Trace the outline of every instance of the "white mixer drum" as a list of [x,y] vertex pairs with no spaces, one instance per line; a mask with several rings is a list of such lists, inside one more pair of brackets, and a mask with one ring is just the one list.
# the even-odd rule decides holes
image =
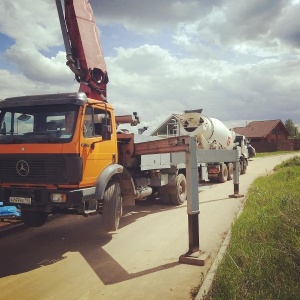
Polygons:
[[226,149],[231,150],[234,146],[235,133],[227,128],[222,122],[216,119],[212,118],[205,117],[198,113],[190,112],[192,113],[186,113],[183,115],[182,128],[182,135],[197,136],[197,140],[203,145],[203,148],[207,148],[203,142],[203,137],[209,145],[209,149]]

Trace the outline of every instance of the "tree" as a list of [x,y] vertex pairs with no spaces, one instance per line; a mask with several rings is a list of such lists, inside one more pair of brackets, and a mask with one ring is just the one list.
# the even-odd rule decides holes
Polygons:
[[293,119],[287,119],[285,122],[285,126],[289,132],[290,136],[295,137],[299,137],[299,132],[298,128],[294,123],[292,120]]

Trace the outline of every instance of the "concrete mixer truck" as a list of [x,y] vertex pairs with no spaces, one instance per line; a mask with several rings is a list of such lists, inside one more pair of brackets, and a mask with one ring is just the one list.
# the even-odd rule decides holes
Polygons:
[[[228,150],[239,149],[239,162],[240,174],[245,174],[247,169],[249,156],[247,145],[246,136],[238,135],[233,131],[228,129],[222,122],[217,119],[207,117],[202,115],[202,109],[198,110],[187,110],[182,115],[174,114],[169,118],[150,135],[163,137],[178,136],[196,136],[197,138],[198,149],[211,150]],[[206,181],[211,180],[223,183],[233,178],[233,162],[213,162],[200,164],[199,171],[200,179]]]

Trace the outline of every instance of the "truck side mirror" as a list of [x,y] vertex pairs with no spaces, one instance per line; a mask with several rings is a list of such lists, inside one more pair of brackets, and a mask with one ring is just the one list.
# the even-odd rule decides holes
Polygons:
[[[103,125],[102,138],[102,140],[111,140],[111,125]],[[108,121],[111,121],[109,119],[108,119]],[[109,122],[107,122],[109,123],[111,122]]]

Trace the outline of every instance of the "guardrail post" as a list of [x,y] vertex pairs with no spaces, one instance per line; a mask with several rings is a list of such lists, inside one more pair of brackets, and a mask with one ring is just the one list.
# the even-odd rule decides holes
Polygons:
[[208,257],[205,253],[200,250],[199,237],[199,193],[198,189],[199,181],[198,174],[197,147],[196,137],[189,137],[189,148],[185,155],[186,163],[187,194],[187,208],[188,220],[189,242],[189,249],[187,253],[179,257],[179,261],[182,263],[204,266],[205,262]]
[[234,166],[233,182],[234,186],[234,194],[229,195],[230,198],[240,198],[244,196],[245,195],[240,194],[239,191],[239,184],[240,166],[239,157],[239,153],[238,149],[235,150],[236,154],[236,159],[234,163],[233,162]]

